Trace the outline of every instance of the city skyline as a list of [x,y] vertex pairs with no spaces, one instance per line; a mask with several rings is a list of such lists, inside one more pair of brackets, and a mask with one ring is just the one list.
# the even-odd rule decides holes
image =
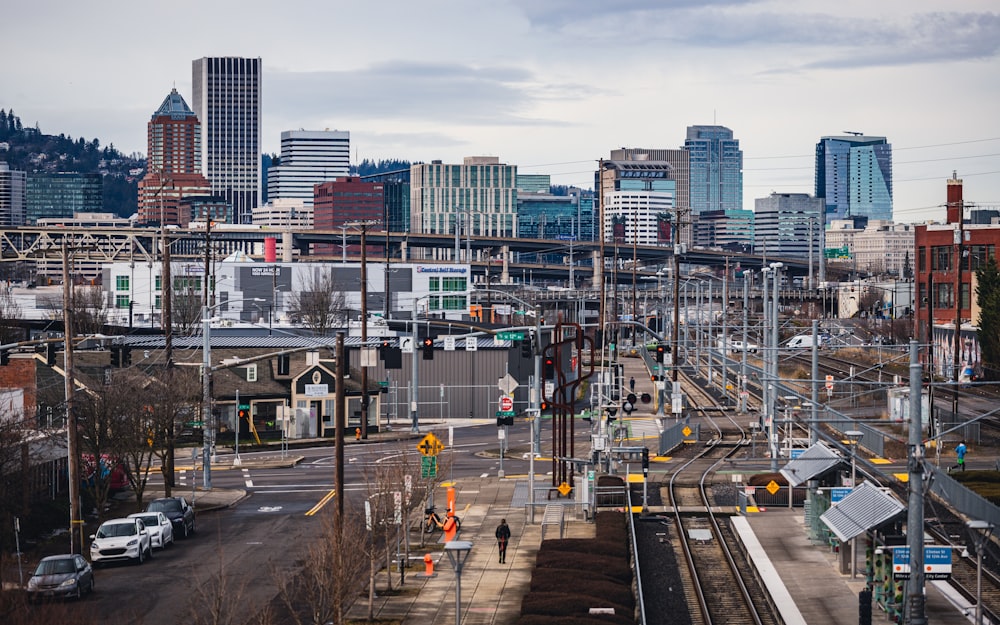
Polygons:
[[[958,0],[944,10],[930,0],[826,3],[735,0],[615,3],[511,0],[469,10],[460,3],[442,2],[426,6],[390,2],[388,7],[300,2],[233,13],[223,5],[178,2],[174,10],[199,13],[183,32],[148,29],[158,22],[155,7],[113,1],[96,8],[53,0],[43,3],[47,18],[38,20],[34,6],[14,5],[5,15],[18,26],[6,41],[7,49],[32,51],[0,69],[0,108],[13,109],[25,124],[52,133],[99,139],[126,152],[144,152],[148,113],[172,86],[192,102],[190,60],[208,55],[262,58],[262,149],[277,154],[282,130],[326,128],[351,132],[352,161],[390,159],[460,163],[465,156],[495,156],[524,173],[546,173],[557,183],[592,189],[597,160],[620,147],[680,148],[688,125],[719,125],[732,129],[744,154],[743,208],[772,193],[814,193],[814,147],[819,138],[849,131],[886,137],[893,146],[893,206],[896,221],[944,220],[944,183],[955,169],[965,181],[967,202],[1000,207],[1000,121],[992,110],[1000,88],[1000,55],[1000,17],[987,0]],[[149,46],[156,38],[169,38],[171,45]]]

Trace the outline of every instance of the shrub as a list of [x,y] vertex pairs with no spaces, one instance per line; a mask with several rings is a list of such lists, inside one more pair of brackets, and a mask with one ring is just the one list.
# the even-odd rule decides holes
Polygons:
[[[633,611],[630,607],[613,604],[605,599],[574,593],[563,593],[557,592],[535,593],[527,593],[522,602],[521,615],[537,615],[553,617],[586,617],[593,618],[599,616],[602,622],[622,623],[624,625],[630,625],[634,624]],[[613,615],[592,615],[588,613],[591,607],[612,608],[616,611]]]
[[556,593],[565,592],[569,586],[574,593],[590,597],[598,597],[611,603],[625,607],[631,610],[634,606],[634,598],[631,586],[606,578],[601,579],[585,577],[585,572],[571,572],[567,575],[547,571],[547,576],[534,576],[530,585],[530,592],[535,593]]
[[539,552],[536,559],[536,569],[544,569],[551,568],[581,570],[596,570],[613,579],[630,584],[632,580],[632,572],[627,558],[602,556],[582,553],[562,552],[549,552],[543,553]]

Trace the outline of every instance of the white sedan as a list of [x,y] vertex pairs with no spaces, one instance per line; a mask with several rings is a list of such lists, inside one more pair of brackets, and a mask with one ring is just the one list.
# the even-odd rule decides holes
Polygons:
[[171,521],[161,512],[143,512],[131,514],[127,518],[137,518],[142,520],[150,536],[151,547],[161,549],[174,544],[173,527]]
[[142,520],[134,518],[120,518],[106,521],[100,526],[96,534],[90,536],[92,541],[91,548],[91,561],[95,566],[105,562],[123,560],[131,560],[139,564],[143,562],[145,558],[151,555],[151,544],[149,534]]

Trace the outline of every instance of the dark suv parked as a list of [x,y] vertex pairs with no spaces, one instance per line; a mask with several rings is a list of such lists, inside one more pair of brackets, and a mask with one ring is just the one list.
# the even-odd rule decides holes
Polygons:
[[162,512],[172,523],[175,536],[180,535],[187,539],[195,530],[195,514],[193,508],[184,497],[155,498],[147,505],[146,512]]

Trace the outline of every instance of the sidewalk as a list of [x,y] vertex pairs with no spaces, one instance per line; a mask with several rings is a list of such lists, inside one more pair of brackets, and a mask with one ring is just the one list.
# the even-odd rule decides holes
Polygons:
[[[528,590],[537,552],[542,540],[539,510],[534,525],[528,525],[526,507],[528,491],[528,479],[467,478],[457,483],[457,508],[463,524],[458,540],[470,541],[474,546],[463,568],[461,583],[462,621],[464,625],[503,625],[515,622],[520,615],[521,601]],[[400,619],[403,624],[455,623],[455,573],[440,544],[431,545],[423,552],[411,542],[411,555],[422,559],[423,553],[431,553],[435,560],[435,577],[427,578],[414,574],[423,571],[423,564],[411,568],[405,579],[404,592],[378,596],[374,604],[375,618]],[[512,531],[505,564],[499,563],[494,531],[502,518],[506,519]],[[581,521],[566,521],[564,538],[594,537],[594,524]],[[367,601],[360,598],[348,612],[350,618],[361,619],[367,616]],[[385,589],[385,572],[379,574],[377,589]],[[399,573],[394,570],[393,587],[398,589]],[[557,533],[549,531],[548,538],[557,537]],[[414,532],[411,541],[420,539]]]

